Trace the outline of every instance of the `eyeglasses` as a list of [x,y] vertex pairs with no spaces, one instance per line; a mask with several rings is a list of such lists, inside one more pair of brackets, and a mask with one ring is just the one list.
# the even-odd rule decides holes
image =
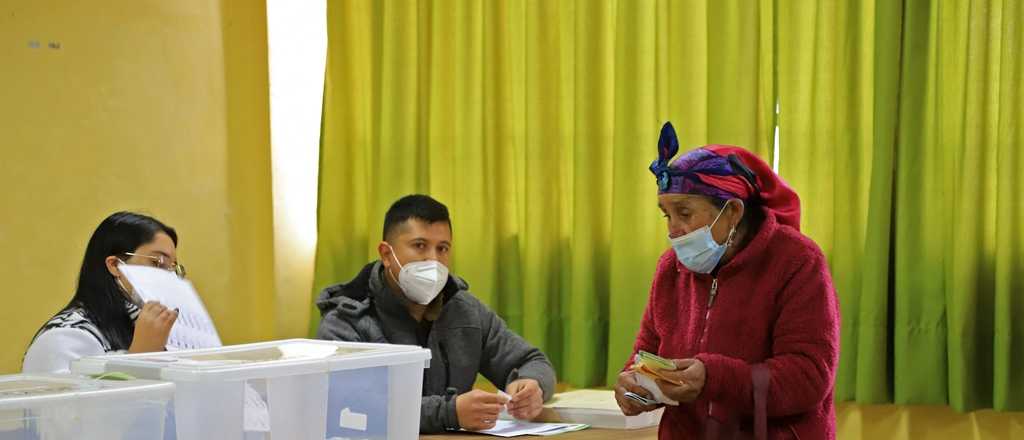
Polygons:
[[175,273],[180,278],[185,278],[186,274],[185,267],[177,262],[171,262],[170,259],[162,255],[155,256],[132,253],[129,252],[124,255],[147,258],[155,261],[158,267]]

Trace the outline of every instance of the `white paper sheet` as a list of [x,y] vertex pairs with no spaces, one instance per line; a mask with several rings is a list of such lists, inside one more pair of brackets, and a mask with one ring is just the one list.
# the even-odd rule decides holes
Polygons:
[[664,404],[674,406],[678,406],[679,402],[668,397],[663,393],[654,380],[647,376],[638,372],[634,372],[633,376],[637,384],[651,393],[655,400]]
[[137,295],[144,301],[157,301],[166,307],[178,310],[178,317],[172,329],[167,342],[167,350],[179,350],[218,347],[222,346],[218,333],[203,303],[191,282],[180,278],[172,272],[157,268],[138,265],[121,265],[120,269],[134,288]]
[[582,430],[590,426],[583,424],[534,423],[514,420],[498,420],[494,428],[483,431],[478,431],[478,433],[501,437],[514,437],[527,435],[540,436],[549,436]]
[[243,429],[248,432],[270,432],[269,408],[264,398],[248,383],[245,384],[245,398]]

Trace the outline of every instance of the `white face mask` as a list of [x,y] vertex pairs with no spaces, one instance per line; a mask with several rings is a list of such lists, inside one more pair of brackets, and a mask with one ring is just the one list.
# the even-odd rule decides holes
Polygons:
[[[388,245],[392,252],[392,257],[400,269],[397,281],[405,296],[411,301],[417,304],[424,305],[430,304],[441,291],[447,282],[449,273],[448,268],[443,264],[435,260],[418,261],[403,265],[398,261],[393,248]],[[390,274],[390,270],[385,269]]]
[[726,250],[731,243],[735,232],[735,226],[731,229],[725,244],[720,244],[714,240],[711,229],[723,213],[729,202],[727,202],[711,225],[707,225],[682,236],[674,238],[668,238],[677,256],[678,260],[692,272],[704,274],[712,272],[720,261]]

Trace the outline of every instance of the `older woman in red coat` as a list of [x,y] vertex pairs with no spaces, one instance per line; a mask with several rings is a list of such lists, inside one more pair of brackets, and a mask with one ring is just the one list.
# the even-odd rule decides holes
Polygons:
[[646,405],[626,397],[627,391],[668,404],[659,428],[659,438],[768,438],[831,439],[835,437],[833,386],[839,351],[839,310],[827,263],[819,247],[799,231],[800,211],[798,196],[760,159],[740,147],[709,145],[689,152],[669,163],[679,148],[672,125],[666,123],[659,141],[659,158],[650,165],[659,185],[658,203],[666,218],[671,248],[660,257],[633,354],[643,350],[673,360],[676,370],[657,370],[653,380],[635,373],[632,356],[616,385],[616,398],[624,414],[631,415],[655,409],[659,405]]

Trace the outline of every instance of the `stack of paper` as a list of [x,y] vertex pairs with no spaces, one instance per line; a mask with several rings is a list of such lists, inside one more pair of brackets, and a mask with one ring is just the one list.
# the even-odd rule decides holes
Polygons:
[[[538,421],[556,423],[562,423],[585,424],[595,428],[616,429],[638,429],[657,426],[660,422],[664,408],[634,416],[627,416],[623,415],[614,398],[614,391],[608,390],[578,390],[569,392],[557,394],[547,403]],[[503,413],[502,418],[508,418]]]

